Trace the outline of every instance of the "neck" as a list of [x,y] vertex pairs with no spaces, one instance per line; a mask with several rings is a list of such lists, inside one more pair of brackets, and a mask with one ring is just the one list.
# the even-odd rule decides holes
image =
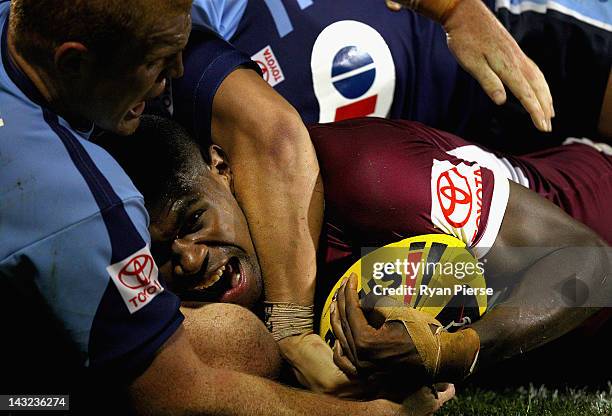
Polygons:
[[17,51],[14,44],[12,31],[9,30],[7,36],[7,44],[10,57],[23,73],[32,83],[46,102],[51,110],[65,119],[72,125],[77,128],[87,129],[92,123],[78,116],[73,112],[68,109],[69,108],[60,97],[59,89],[55,80],[39,67],[31,64],[22,56]]

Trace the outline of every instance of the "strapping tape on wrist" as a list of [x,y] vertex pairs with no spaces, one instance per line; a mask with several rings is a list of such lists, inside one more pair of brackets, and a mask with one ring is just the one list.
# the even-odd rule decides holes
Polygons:
[[[404,325],[422,360],[425,369],[432,380],[459,381],[471,374],[475,366],[480,346],[478,334],[470,328],[452,334],[445,330],[439,321],[429,315],[408,307],[377,307],[385,317],[385,321],[399,321]],[[432,333],[431,325],[435,328]]]
[[279,303],[265,302],[265,324],[269,331],[277,342],[285,338],[313,332],[314,305],[306,306],[290,303]]

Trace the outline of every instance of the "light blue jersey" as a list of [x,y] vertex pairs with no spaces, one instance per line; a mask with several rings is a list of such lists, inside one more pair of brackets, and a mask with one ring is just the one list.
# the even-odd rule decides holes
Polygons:
[[194,27],[199,27],[204,26],[213,30],[225,40],[230,40],[234,35],[247,8],[247,0],[194,0],[192,8],[192,22]]
[[[573,17],[580,21],[612,32],[612,2],[608,0],[495,0],[495,10],[507,9],[516,14],[531,12],[544,13],[551,10]],[[217,32],[223,39],[230,40],[234,36],[247,9],[248,0],[194,0],[192,11],[193,20],[195,25],[205,25]],[[272,17],[279,36],[283,37],[294,31],[294,25],[283,0],[262,0]],[[302,11],[314,5],[314,1],[325,1],[323,0],[288,0],[296,3]]]
[[0,78],[0,276],[32,280],[42,296],[82,354],[83,363],[93,368],[126,372],[145,367],[162,344],[176,331],[182,320],[177,297],[164,289],[149,250],[148,218],[142,197],[119,165],[103,149],[87,140],[90,133],[76,130],[60,117],[52,112],[33,85],[12,60],[7,49],[7,34],[9,2],[1,2],[0,7],[0,24],[2,28]]

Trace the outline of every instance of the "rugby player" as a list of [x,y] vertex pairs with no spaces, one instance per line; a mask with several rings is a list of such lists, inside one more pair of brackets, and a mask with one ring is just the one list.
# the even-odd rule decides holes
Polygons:
[[[353,376],[366,358],[375,363],[398,364],[398,368],[418,370],[436,379],[455,382],[468,374],[479,351],[479,366],[486,366],[548,342],[577,327],[609,302],[612,284],[605,276],[611,272],[612,262],[605,248],[612,240],[612,221],[606,213],[612,187],[612,154],[609,147],[576,141],[570,144],[521,157],[499,156],[452,135],[412,122],[371,118],[310,126],[309,131],[319,158],[326,191],[325,225],[319,248],[319,284],[323,285],[355,261],[361,247],[379,246],[418,234],[445,233],[460,239],[483,261],[489,282],[514,288],[502,307],[494,307],[471,327],[453,333],[442,352],[442,365],[431,375],[403,326],[388,322],[379,331],[360,321],[358,327],[345,321],[347,302],[343,291],[332,324],[343,350],[336,348],[335,361]],[[184,299],[231,302],[251,307],[261,300],[262,282],[247,225],[232,193],[232,164],[220,147],[213,145],[201,152],[193,140],[181,129],[158,117],[145,121],[129,146],[108,147],[141,189],[150,215],[153,250],[163,275]],[[585,308],[566,304],[556,287],[579,280],[590,289]],[[131,155],[148,143],[143,158],[135,160]],[[355,286],[350,286],[354,296],[349,306],[358,309]],[[461,358],[444,365],[444,357],[455,355]],[[343,334],[353,329],[351,344]],[[440,184],[453,189],[444,192]]]
[[[470,35],[470,43],[480,46],[477,55],[455,43],[465,39],[468,33],[453,32],[449,22],[445,27],[406,9],[392,14],[380,0],[294,1],[236,1],[210,1],[203,5],[208,23],[222,36],[259,63],[267,81],[295,107],[307,123],[326,122],[367,115],[414,120],[486,143],[514,151],[537,147],[548,147],[568,137],[611,137],[612,83],[607,88],[606,110],[604,107],[604,94],[609,79],[612,53],[612,8],[608,2],[554,1],[511,1],[507,0],[463,1],[462,6],[472,5],[472,10],[461,17],[472,22],[474,32],[487,25],[498,31],[487,36]],[[501,77],[536,77],[528,65],[517,71],[510,62],[507,73],[497,65],[498,54],[507,53],[513,57],[511,62],[529,61],[514,44],[502,48],[485,43],[507,35],[506,29],[531,59],[541,68],[550,85],[557,115],[552,135],[543,136],[533,129],[516,99],[511,99],[504,107],[496,108],[470,76],[460,69],[454,55],[465,68],[478,79],[489,97],[499,105],[504,99],[494,99],[494,93],[504,91],[498,80],[489,78],[493,70]],[[524,103],[525,91],[510,88]],[[487,9],[495,11],[499,23]],[[445,29],[449,34],[449,51]],[[527,104],[530,115],[536,115]]]
[[[273,91],[251,68],[256,65],[245,55],[240,55],[227,44],[202,27],[208,17],[215,16],[215,5],[206,1],[197,1],[193,7],[194,27],[185,56],[186,75],[172,84],[172,95],[165,98],[176,119],[189,128],[204,126],[206,137],[210,137],[227,151],[230,158],[235,161],[236,195],[246,214],[263,271],[266,299],[270,303],[292,303],[296,309],[309,308],[312,303],[315,274],[315,235],[319,235],[321,202],[320,184],[316,181],[318,172],[313,150],[301,121],[291,106],[276,95]],[[546,82],[534,68],[532,77],[511,77],[505,79],[511,89],[525,91],[533,105],[539,109],[539,100],[552,108]],[[310,373],[310,387],[325,392],[330,385],[346,382],[346,378],[338,381],[338,370],[332,366],[314,371],[308,359],[300,360],[300,356],[291,354],[296,361],[291,363],[303,374]],[[500,51],[505,47],[517,53],[500,58],[516,69],[515,74],[532,71],[532,66],[511,40],[498,36],[497,27],[486,27],[477,29],[478,35],[494,37]],[[321,342],[318,337],[299,337],[302,330],[296,326],[294,335],[278,338],[282,351],[292,350],[296,344],[315,345]],[[473,26],[470,19],[458,12],[472,10],[471,1],[462,1],[456,16],[457,36]],[[484,44],[475,44],[472,39],[464,38],[459,44],[473,53],[483,48]],[[421,2],[425,9],[434,10],[438,0]],[[543,118],[549,120],[550,111],[545,110]],[[534,117],[540,120],[539,111],[534,110]]]
[[[6,320],[20,320],[36,301],[45,306],[42,318],[52,317],[58,331],[67,336],[74,360],[105,387],[111,386],[129,392],[131,404],[137,413],[320,414],[396,414],[404,410],[389,402],[352,403],[293,391],[258,377],[213,368],[205,356],[197,356],[183,330],[178,298],[165,288],[150,253],[146,213],[142,198],[126,174],[104,150],[90,141],[96,127],[127,135],[136,129],[146,101],[161,93],[169,79],[183,74],[182,52],[191,31],[191,0],[101,1],[16,0],[0,2],[1,50],[0,85],[0,273],[3,287],[29,285],[37,296],[18,299],[19,310],[1,315]],[[301,180],[313,186],[317,175],[315,152],[308,152],[309,138],[296,113],[264,84],[238,74],[231,79],[269,102],[270,111],[278,111],[266,120],[283,132],[267,139],[286,139],[297,146],[299,156],[282,152],[282,160],[296,163],[295,171],[307,170],[309,174],[283,182],[311,202]],[[14,375],[24,377],[26,389],[37,381],[28,365],[37,357],[25,357]],[[17,353],[25,347],[19,338],[1,346]],[[217,72],[234,71],[232,64],[219,58]],[[228,111],[216,111],[216,117],[229,117],[242,110],[230,107]],[[247,329],[254,320],[234,310]],[[47,340],[36,340],[40,354]],[[21,291],[3,292],[2,296],[18,296]],[[299,208],[291,224],[300,223]],[[291,212],[294,201],[284,201]],[[214,323],[208,322],[208,331],[215,331]],[[15,361],[12,355],[3,355],[4,360]],[[240,151],[231,154],[241,161]],[[10,384],[12,375],[1,380]],[[29,332],[37,333],[35,324]],[[321,403],[330,404],[324,411]]]
[[[189,32],[189,1],[76,2],[16,0],[0,2],[3,34],[0,109],[2,188],[1,208],[2,234],[1,275],[33,279],[42,297],[78,349],[79,362],[93,368],[113,366],[121,373],[130,372],[121,365],[142,369],[181,324],[176,298],[164,290],[129,286],[116,279],[125,268],[136,267],[140,254],[148,258],[146,220],[140,197],[120,168],[88,140],[96,127],[126,133],[133,131],[145,106],[144,101],[159,94],[169,78],[182,74],[181,50]],[[258,217],[257,189],[276,189],[276,197],[266,192],[266,199],[278,202],[273,206],[285,213],[293,212],[283,224],[277,223],[297,243],[289,245],[265,238],[265,225],[254,221],[250,224],[265,272],[265,259],[277,269],[266,273],[271,282],[296,270],[308,270],[311,262],[294,253],[314,252],[306,222],[308,208],[316,210],[317,200],[312,195],[318,168],[306,133],[295,111],[252,74],[233,70],[244,61],[227,52],[210,67],[225,76],[212,124],[220,123],[227,150],[235,160],[245,159],[252,172],[290,162],[295,171],[267,184],[236,178],[236,191],[248,216]],[[229,100],[236,88],[261,100],[254,103],[269,109],[262,131],[249,124],[247,129],[239,130],[236,113],[245,114]],[[178,331],[172,348],[185,348]],[[276,258],[294,259],[278,270]],[[142,352],[142,356],[125,359],[126,352]],[[264,150],[262,157],[244,142]],[[287,248],[280,255],[277,246]],[[196,16],[192,25],[200,26]],[[224,70],[232,73],[226,80]]]

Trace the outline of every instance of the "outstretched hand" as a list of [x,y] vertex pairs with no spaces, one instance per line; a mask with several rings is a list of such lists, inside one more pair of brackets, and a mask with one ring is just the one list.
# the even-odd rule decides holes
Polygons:
[[361,381],[354,378],[350,378],[340,369],[334,363],[332,350],[318,334],[304,334],[283,339],[278,343],[282,354],[292,367],[298,381],[304,386],[315,392],[330,394],[345,398],[358,398],[363,395],[364,389]]
[[[459,0],[441,22],[447,32],[448,46],[461,66],[475,78],[490,98],[498,105],[504,104],[507,99],[504,84],[513,93],[530,115],[534,124],[539,130],[547,132],[552,130],[551,118],[555,115],[550,90],[543,74],[534,62],[526,56],[516,42],[481,0]],[[404,0],[396,1],[386,0],[387,6],[394,11],[414,4],[414,0]],[[421,0],[423,9],[429,0]]]
[[412,394],[405,399],[402,404],[404,408],[409,415],[420,416],[431,416],[438,410],[449,400],[455,396],[455,389],[453,384],[439,384],[434,387],[435,391],[430,387],[423,387]]

